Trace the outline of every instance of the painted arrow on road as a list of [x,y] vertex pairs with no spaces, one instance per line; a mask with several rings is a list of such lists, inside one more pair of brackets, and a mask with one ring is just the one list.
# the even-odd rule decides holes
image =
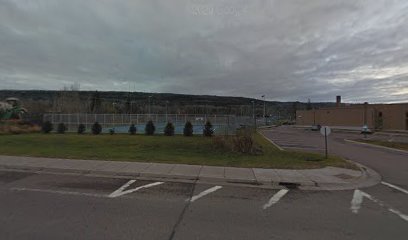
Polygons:
[[131,180],[129,181],[123,185],[118,189],[111,193],[108,197],[113,198],[115,198],[123,195],[132,193],[142,189],[144,189],[156,186],[165,183],[163,182],[156,182],[152,183],[137,187],[132,189],[126,190],[129,186],[135,182],[137,181],[135,180]]
[[354,192],[353,197],[351,203],[351,211],[355,214],[357,214],[359,211],[363,202],[363,199],[366,198],[376,203],[382,207],[386,207],[389,211],[397,215],[404,220],[408,222],[408,216],[393,208],[386,206],[386,204],[380,200],[379,200],[375,198],[369,194],[357,189]]

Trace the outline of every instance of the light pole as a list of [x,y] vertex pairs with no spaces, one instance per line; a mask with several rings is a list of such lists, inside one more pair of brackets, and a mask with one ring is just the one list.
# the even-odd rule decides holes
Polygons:
[[265,125],[267,125],[266,114],[266,106],[265,95],[260,96],[262,97],[263,101],[263,116],[265,123]]
[[113,101],[112,105],[114,113],[116,114],[116,103],[114,102]]
[[256,124],[255,109],[255,101],[254,100],[250,101],[252,102],[252,109],[253,115],[254,127],[256,130]]
[[150,95],[148,98],[148,103],[149,101],[148,108],[149,117],[151,117],[151,100],[152,96]]
[[166,122],[168,122],[168,105],[169,101],[167,100],[165,101],[166,107]]
[[205,104],[205,123],[207,120],[207,104]]
[[367,124],[367,114],[368,102],[364,102],[364,123],[363,128],[364,134],[364,138],[367,138],[368,125]]
[[313,106],[313,125],[316,126],[316,110]]

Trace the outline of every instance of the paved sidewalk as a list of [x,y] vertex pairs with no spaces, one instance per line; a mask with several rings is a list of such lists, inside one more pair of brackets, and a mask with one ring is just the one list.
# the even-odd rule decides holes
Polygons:
[[372,170],[362,166],[360,171],[333,167],[327,167],[320,169],[294,170],[276,169],[245,168],[225,167],[155,163],[131,162],[88,160],[57,159],[47,158],[22,157],[10,156],[0,156],[0,168],[11,169],[40,171],[53,172],[63,172],[83,174],[92,174],[114,176],[127,176],[135,178],[156,178],[172,180],[186,180],[204,182],[231,183],[247,184],[263,186],[296,186],[305,190],[336,190],[351,189],[371,186],[380,182],[381,178],[377,173]]

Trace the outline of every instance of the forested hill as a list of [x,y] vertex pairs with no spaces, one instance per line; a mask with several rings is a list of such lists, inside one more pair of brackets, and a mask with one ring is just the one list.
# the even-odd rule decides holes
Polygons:
[[[152,113],[166,113],[166,104],[168,113],[211,114],[221,114],[252,115],[253,100],[257,115],[262,115],[264,103],[261,99],[254,99],[242,97],[213,96],[209,95],[197,95],[162,93],[128,92],[80,91],[54,91],[32,90],[0,90],[0,101],[10,97],[15,97],[20,99],[23,105],[31,112],[54,112],[69,113],[80,112],[113,113],[148,113],[148,107],[150,103]],[[334,106],[334,103],[314,103],[288,102],[266,101],[266,113],[269,115],[279,114],[283,117],[293,116],[295,110],[304,109],[312,107],[317,108],[321,107]]]

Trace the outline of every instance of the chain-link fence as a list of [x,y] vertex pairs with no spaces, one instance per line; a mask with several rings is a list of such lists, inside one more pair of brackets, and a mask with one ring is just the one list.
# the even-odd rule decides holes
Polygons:
[[77,131],[79,124],[84,124],[88,132],[96,121],[97,122],[102,125],[103,132],[109,132],[109,129],[113,129],[118,133],[127,133],[130,125],[135,124],[138,133],[144,133],[145,124],[151,119],[155,124],[157,133],[162,133],[167,122],[171,122],[175,127],[176,134],[182,134],[184,126],[187,121],[191,122],[194,128],[194,134],[201,134],[206,121],[210,121],[213,126],[215,133],[219,135],[228,134],[228,135],[235,134],[236,129],[244,125],[252,125],[253,121],[251,117],[247,117],[230,115],[204,115],[182,114],[87,114],[83,113],[73,114],[44,114],[44,118],[43,121],[49,121],[56,126],[58,123],[64,123],[67,127],[69,132],[73,132]]

